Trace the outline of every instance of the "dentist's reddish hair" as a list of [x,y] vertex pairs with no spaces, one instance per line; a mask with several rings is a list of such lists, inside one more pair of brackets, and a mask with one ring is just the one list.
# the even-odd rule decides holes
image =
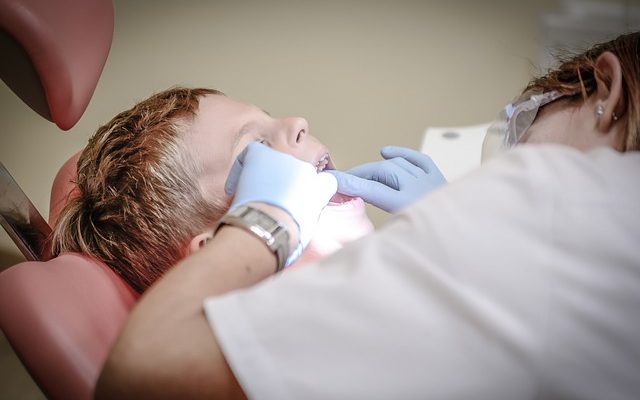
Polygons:
[[598,72],[595,66],[597,58],[605,52],[611,52],[617,57],[621,65],[623,94],[626,108],[621,115],[620,123],[626,123],[625,135],[622,145],[624,151],[635,151],[640,150],[640,31],[619,36],[610,41],[596,45],[582,53],[562,58],[559,66],[555,68],[545,75],[532,81],[524,91],[535,90],[545,92],[554,90],[571,94],[568,98],[578,101],[585,99],[596,91],[597,87],[595,77]]
[[82,153],[77,165],[77,196],[73,197],[61,213],[54,228],[53,245],[54,254],[68,251],[84,253],[104,261],[138,292],[142,292],[183,256],[183,250],[192,237],[205,230],[226,211],[225,205],[206,200],[198,184],[199,168],[193,161],[183,139],[188,133],[198,110],[200,98],[206,95],[223,93],[210,89],[173,88],[154,95],[115,117],[108,123],[97,130]]

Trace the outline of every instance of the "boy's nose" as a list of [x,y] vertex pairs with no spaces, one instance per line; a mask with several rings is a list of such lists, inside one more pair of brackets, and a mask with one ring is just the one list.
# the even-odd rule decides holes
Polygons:
[[288,145],[293,147],[297,147],[303,144],[308,133],[309,128],[307,120],[303,118],[297,117],[295,118],[288,118],[285,120],[286,132],[286,138]]

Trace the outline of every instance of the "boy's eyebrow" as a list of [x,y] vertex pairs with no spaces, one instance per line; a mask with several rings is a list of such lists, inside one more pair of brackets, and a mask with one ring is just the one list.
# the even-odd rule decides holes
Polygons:
[[251,131],[249,128],[252,124],[252,122],[246,122],[240,129],[235,136],[235,138],[233,142],[233,148],[235,148],[239,142],[240,142],[242,137]]
[[[235,136],[236,136],[232,146],[235,147],[240,141],[242,137],[251,131],[250,129],[249,129],[253,122],[249,121],[243,125]],[[263,109],[259,109],[265,114],[271,117],[271,114],[267,111]]]

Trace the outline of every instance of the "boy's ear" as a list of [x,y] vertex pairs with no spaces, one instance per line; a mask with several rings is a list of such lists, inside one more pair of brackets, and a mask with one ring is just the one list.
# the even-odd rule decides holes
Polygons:
[[187,253],[188,255],[192,254],[197,251],[204,246],[207,242],[213,238],[213,231],[206,231],[193,237],[190,242],[188,246]]
[[601,115],[598,111],[598,129],[603,133],[607,133],[614,122],[622,116],[626,107],[623,93],[622,82],[622,71],[619,59],[612,53],[607,51],[601,54],[597,59],[595,63],[595,76],[597,87],[596,97],[598,106],[602,112]]

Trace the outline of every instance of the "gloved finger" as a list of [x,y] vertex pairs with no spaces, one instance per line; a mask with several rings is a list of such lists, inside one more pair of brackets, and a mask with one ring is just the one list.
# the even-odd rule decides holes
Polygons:
[[319,172],[317,182],[318,180],[317,188],[319,196],[318,201],[319,199],[320,203],[326,205],[334,194],[338,191],[338,183],[337,178],[333,175],[327,172]]
[[329,170],[326,172],[334,175],[337,181],[338,192],[351,196],[361,197],[365,201],[379,208],[389,211],[388,203],[398,195],[398,191],[379,182],[372,180],[364,179],[346,172],[334,170]]
[[434,170],[437,170],[437,167],[431,158],[427,155],[421,152],[412,149],[396,146],[387,146],[380,150],[383,158],[388,159],[396,157],[402,157],[423,170],[428,173]]
[[361,187],[360,181],[361,179],[354,176],[349,173],[343,171],[335,170],[325,170],[324,172],[330,174],[336,178],[338,192],[344,194],[351,196],[359,196],[359,192]]
[[422,176],[426,173],[421,168],[416,166],[404,158],[400,157],[395,157],[388,160],[390,162],[405,170],[412,176],[417,178]]
[[372,177],[376,176],[377,172],[380,168],[380,164],[383,161],[374,161],[376,162],[371,162],[359,165],[348,170],[343,172],[357,176],[364,179],[372,179]]
[[234,161],[224,186],[225,193],[230,195],[234,193],[237,187],[238,181],[243,167],[244,159],[246,156],[248,150],[248,146],[246,146]]
[[[295,213],[298,218],[297,222],[302,225],[307,227],[311,226],[315,227],[319,214],[307,212],[310,210],[321,210],[328,204],[330,199],[337,192],[337,181],[334,175],[324,172],[316,174],[314,170],[314,176],[309,179],[313,181],[309,185],[308,197],[306,202],[301,201],[291,208]],[[308,243],[313,235],[313,229],[308,228],[300,231],[300,239],[302,243]]]
[[400,190],[400,182],[405,178],[413,176],[403,168],[389,160],[383,160],[385,161],[372,162],[355,167],[345,172],[367,180],[379,182],[396,190]]

